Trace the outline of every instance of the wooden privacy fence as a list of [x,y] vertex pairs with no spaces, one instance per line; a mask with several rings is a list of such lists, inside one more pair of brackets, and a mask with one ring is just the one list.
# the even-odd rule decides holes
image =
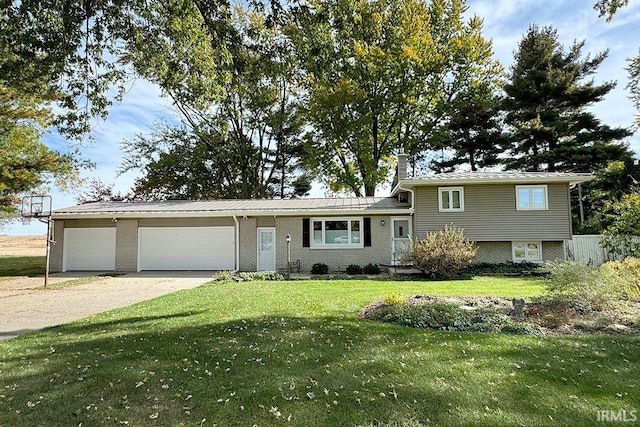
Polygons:
[[[603,235],[573,235],[571,240],[564,240],[564,247],[567,260],[575,261],[579,263],[597,266],[611,260],[622,259],[622,256],[612,254],[606,249],[602,247],[600,243],[603,239]],[[640,242],[640,237],[637,238]]]

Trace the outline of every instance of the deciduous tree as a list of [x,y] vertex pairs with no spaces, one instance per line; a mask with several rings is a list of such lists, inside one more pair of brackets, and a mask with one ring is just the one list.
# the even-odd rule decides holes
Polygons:
[[7,216],[15,215],[21,194],[37,190],[43,185],[53,181],[64,188],[67,182],[76,176],[79,163],[73,159],[71,155],[65,155],[54,151],[45,146],[40,139],[42,133],[51,119],[50,112],[41,106],[41,101],[38,97],[20,92],[3,84],[0,79],[0,215]]
[[[182,53],[182,60],[170,64],[155,80],[163,89],[189,86],[192,91],[203,90],[203,95],[209,95],[210,89],[197,84],[197,72],[190,71],[186,79],[184,69],[191,68],[203,74],[214,74],[217,63],[225,57],[227,44],[231,42],[228,24],[229,8],[227,0],[94,0],[90,1],[22,0],[3,7],[0,19],[0,49],[5,59],[0,65],[0,74],[6,86],[27,93],[36,93],[41,99],[57,103],[55,122],[64,136],[78,138],[89,133],[91,117],[106,117],[110,103],[124,94],[134,70],[144,71],[153,59],[159,45],[168,45],[175,49],[177,56]],[[199,55],[191,55],[195,44]]]
[[[242,41],[235,44],[227,66],[221,67],[223,80],[214,82],[219,86],[219,93],[214,101],[201,98],[197,87],[181,86],[167,90],[181,111],[181,124],[177,126],[160,126],[154,134],[126,142],[123,147],[128,154],[123,170],[142,169],[143,175],[136,183],[135,192],[147,198],[252,198],[287,197],[307,193],[308,186],[303,185],[304,177],[296,162],[301,154],[301,135],[303,123],[297,99],[298,84],[296,64],[292,59],[290,46],[277,27],[268,27],[266,14],[260,11],[246,13],[238,9],[235,13],[233,23],[235,37]],[[160,76],[175,63],[182,61],[171,45],[158,45],[154,61],[145,72],[152,76]],[[192,70],[185,68],[182,72],[185,79],[203,79],[201,84],[207,86],[215,76],[191,75]]]
[[385,182],[393,165],[393,155],[403,145],[410,156],[426,149],[426,140],[445,115],[449,101],[477,75],[496,72],[498,66],[492,59],[491,43],[482,37],[482,21],[475,16],[465,23],[463,16],[466,6],[463,0],[435,0],[428,3],[418,0],[312,0],[298,2],[293,10],[293,20],[287,29],[302,63],[307,85],[306,105],[311,127],[308,137],[309,162],[332,190],[372,196],[379,185]]

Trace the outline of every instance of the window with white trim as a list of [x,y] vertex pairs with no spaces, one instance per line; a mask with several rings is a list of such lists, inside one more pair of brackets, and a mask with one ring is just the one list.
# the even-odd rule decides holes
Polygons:
[[464,212],[464,187],[438,187],[438,203],[440,212]]
[[513,262],[542,262],[542,243],[539,241],[519,241],[517,242],[512,242],[512,258]]
[[516,206],[517,210],[547,210],[548,206],[547,185],[531,185],[529,186],[516,186]]
[[311,247],[322,248],[322,247],[331,248],[359,248],[363,247],[364,236],[363,235],[363,222],[362,218],[316,218],[310,220],[311,234]]

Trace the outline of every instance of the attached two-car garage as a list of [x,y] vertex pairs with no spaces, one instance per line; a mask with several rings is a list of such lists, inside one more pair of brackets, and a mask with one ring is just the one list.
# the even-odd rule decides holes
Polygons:
[[133,235],[126,240],[133,242],[132,248],[116,248],[116,227],[90,228],[64,228],[63,271],[116,271],[116,251],[120,250],[137,258],[137,270],[234,270],[235,230],[233,226],[212,226],[209,227],[137,227],[130,230]]

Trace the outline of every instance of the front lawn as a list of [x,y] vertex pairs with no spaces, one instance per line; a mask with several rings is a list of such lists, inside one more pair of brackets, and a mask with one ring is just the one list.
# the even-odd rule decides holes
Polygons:
[[27,276],[35,276],[44,275],[45,271],[45,267],[46,257],[42,256],[0,256],[0,280],[4,277]]
[[413,425],[598,425],[598,411],[638,410],[640,400],[640,337],[632,336],[535,337],[425,331],[359,319],[356,313],[369,302],[394,292],[409,295],[490,295],[526,298],[541,293],[541,283],[534,280],[487,278],[468,281],[443,282],[331,281],[215,283],[0,343],[0,425],[149,425],[368,426],[399,422]]

